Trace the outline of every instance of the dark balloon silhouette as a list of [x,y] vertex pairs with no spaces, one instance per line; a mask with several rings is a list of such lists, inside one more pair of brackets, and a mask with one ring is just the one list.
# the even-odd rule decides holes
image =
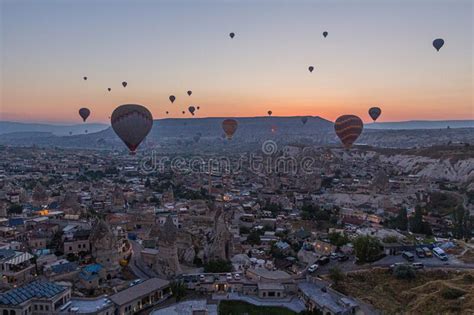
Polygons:
[[381,113],[381,109],[378,107],[374,107],[370,108],[368,112],[370,116],[373,120],[375,122],[377,120]]
[[125,81],[123,81],[122,84],[122,85],[124,88],[129,84]]
[[86,135],[88,132],[87,128],[85,131]]
[[85,76],[84,75],[83,80],[87,80],[88,78],[89,77]]
[[222,127],[224,131],[226,136],[228,140],[232,139],[233,136],[237,129],[238,125],[237,121],[233,119],[225,119],[222,123]]
[[108,88],[109,93],[111,90],[111,88]]
[[79,110],[79,114],[83,120],[83,122],[85,122],[89,116],[90,114],[90,110],[87,108],[82,108]]
[[167,110],[166,112],[167,116],[169,113]]
[[350,148],[360,135],[363,129],[363,124],[362,120],[358,117],[354,115],[344,115],[337,118],[337,119],[334,125],[335,131],[337,135],[340,139],[343,144],[346,148]]
[[194,117],[194,114],[195,110],[196,110],[194,106],[190,106],[189,105],[188,110]]
[[231,39],[233,39],[235,35],[235,33],[231,32],[229,35]]
[[326,31],[325,32],[324,30],[323,35],[325,38],[328,36],[328,32]]
[[301,120],[304,125],[307,123],[308,119],[308,117],[302,117]]
[[171,102],[172,104],[175,100],[177,98],[173,95],[170,95],[169,98],[169,99]]
[[153,124],[153,119],[152,115],[148,109],[141,105],[133,104],[125,104],[116,108],[112,114],[111,119],[112,128],[119,137],[126,145],[129,148],[130,154],[135,154],[138,147],[145,137],[147,136],[151,129]]
[[183,116],[185,113],[185,111],[182,111]]
[[198,109],[196,110],[200,110],[200,106],[195,107]]
[[312,73],[314,69],[314,66],[309,66],[308,68],[309,72],[311,72]]
[[192,91],[190,90],[187,91],[188,96],[191,96],[192,95]]
[[438,52],[443,46],[444,44],[445,43],[443,39],[439,38],[433,41],[433,45]]
[[270,110],[267,112],[270,117],[272,115],[272,111]]

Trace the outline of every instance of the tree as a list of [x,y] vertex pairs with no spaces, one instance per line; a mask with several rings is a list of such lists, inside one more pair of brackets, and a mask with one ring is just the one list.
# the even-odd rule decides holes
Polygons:
[[259,233],[256,231],[252,231],[247,237],[247,243],[251,245],[260,245],[261,243],[261,241]]
[[8,214],[21,214],[23,210],[23,207],[19,204],[12,204],[7,210]]
[[329,274],[330,279],[334,282],[335,285],[338,285],[340,281],[341,281],[344,279],[344,275],[340,269],[341,268],[335,267],[334,267],[329,270],[330,273]]
[[224,260],[220,259],[215,259],[217,260],[211,260],[204,265],[204,271],[207,273],[219,273],[228,272],[232,271],[232,263],[229,261]]
[[407,211],[405,207],[402,207],[399,212],[396,219],[396,227],[400,229],[401,230],[406,231],[408,228],[408,222]]
[[174,281],[170,283],[170,285],[171,291],[176,300],[176,302],[179,302],[186,294],[186,286],[182,282]]
[[331,244],[337,246],[337,247],[341,247],[348,243],[349,242],[349,238],[344,234],[336,232],[333,232],[328,234],[328,237]]
[[423,221],[423,211],[422,209],[418,204],[415,208],[415,212],[413,217],[410,218],[409,223],[410,227],[410,231],[414,233],[418,233],[423,234],[430,235],[432,234],[431,227],[429,223]]
[[380,243],[377,238],[368,235],[366,236],[363,235],[356,237],[352,243],[353,243],[357,260],[358,262],[362,263],[371,262],[376,260],[381,257],[382,252],[382,248]]
[[405,265],[399,265],[395,267],[393,271],[393,275],[398,279],[402,279],[409,280],[413,279],[417,276],[416,275],[415,271],[411,266],[403,264]]

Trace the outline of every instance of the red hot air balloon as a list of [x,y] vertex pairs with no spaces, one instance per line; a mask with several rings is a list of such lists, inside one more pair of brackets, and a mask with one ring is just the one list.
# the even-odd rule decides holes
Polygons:
[[129,84],[125,81],[123,81],[122,84],[122,85],[124,88]]
[[193,106],[189,106],[188,109],[188,110],[194,117],[195,107]]
[[270,117],[272,115],[272,111],[270,110],[267,112]]
[[176,97],[174,95],[170,95],[169,98],[170,102],[173,103],[175,101]]
[[375,122],[377,120],[381,113],[381,109],[378,107],[374,107],[370,108],[368,112],[370,116],[373,120]]
[[135,154],[138,147],[151,130],[153,123],[153,119],[152,115],[148,109],[141,105],[131,104],[125,104],[116,108],[112,114],[111,119],[112,128],[119,137],[126,145],[129,149],[131,154]]
[[79,111],[79,115],[82,117],[83,121],[84,122],[85,122],[87,118],[88,118],[90,114],[90,110],[87,108],[81,108]]
[[314,69],[314,66],[309,66],[308,69],[310,73],[312,73]]
[[350,148],[362,132],[363,128],[363,124],[362,120],[358,117],[354,115],[344,115],[337,118],[337,119],[334,125],[335,131],[337,135],[340,139],[343,144],[346,148]]
[[188,90],[187,93],[188,96],[191,96],[192,95],[192,91],[190,90]]
[[237,129],[238,125],[237,121],[233,119],[225,119],[222,123],[222,127],[226,135],[227,139],[231,140],[233,136]]

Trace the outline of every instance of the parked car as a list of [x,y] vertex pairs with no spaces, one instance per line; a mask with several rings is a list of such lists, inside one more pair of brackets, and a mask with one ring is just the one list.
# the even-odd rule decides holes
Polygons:
[[415,251],[417,256],[420,258],[424,258],[425,256],[425,251],[421,248],[417,247]]
[[318,264],[314,264],[312,265],[308,268],[308,272],[312,273],[316,271],[318,269],[319,265]]
[[230,273],[226,273],[226,279],[229,280],[233,280],[232,274]]
[[199,277],[200,281],[203,282],[205,281],[205,275],[202,275],[202,273]]
[[239,275],[238,273],[234,275],[234,279],[236,280],[240,280],[241,278],[240,273]]
[[402,257],[406,259],[408,261],[414,261],[414,257],[415,258],[413,254],[410,252],[405,251],[402,253]]
[[425,256],[426,257],[432,257],[432,253],[429,248],[425,247],[421,248],[423,249]]
[[349,260],[349,256],[342,254],[338,256],[338,261],[343,262]]
[[407,264],[403,262],[400,262],[396,263],[390,265],[390,270],[393,270],[395,267],[405,265]]
[[414,262],[416,263],[412,263],[412,267],[415,269],[422,269],[424,268],[424,264],[420,262]]
[[331,253],[330,255],[330,259],[336,260],[337,258],[338,260],[338,254],[336,253]]
[[330,258],[327,256],[321,256],[318,260],[318,264],[320,265],[324,265],[329,263],[330,262]]

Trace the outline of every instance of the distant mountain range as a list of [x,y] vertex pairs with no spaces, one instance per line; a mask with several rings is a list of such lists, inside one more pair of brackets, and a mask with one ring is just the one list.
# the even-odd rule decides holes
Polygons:
[[70,125],[59,125],[36,123],[25,123],[4,121],[0,121],[0,135],[5,134],[12,133],[33,132],[50,133],[54,135],[59,136],[69,135],[71,131],[72,135],[84,134],[86,130],[90,133],[97,132],[108,128],[110,126],[106,124],[93,123],[89,124],[89,123]]
[[422,129],[435,129],[456,128],[474,128],[474,120],[449,120],[435,121],[416,120],[412,121],[390,122],[377,123],[373,123],[365,124],[364,128],[373,129],[385,129],[399,130]]

